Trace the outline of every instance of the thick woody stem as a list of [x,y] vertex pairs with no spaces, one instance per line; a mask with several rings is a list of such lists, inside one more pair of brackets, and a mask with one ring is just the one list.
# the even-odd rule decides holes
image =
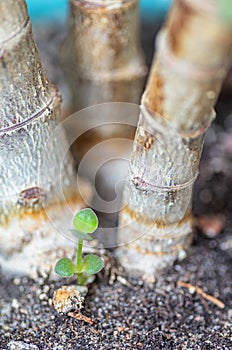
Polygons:
[[140,118],[135,138],[129,172],[129,179],[124,191],[123,206],[120,214],[119,235],[120,248],[116,251],[122,264],[129,273],[142,275],[145,280],[152,282],[161,270],[172,263],[177,258],[182,259],[186,256],[185,252],[191,240],[190,234],[191,230],[191,205],[192,185],[195,178],[193,173],[188,151],[183,144],[181,136],[160,116],[152,114],[142,106]]
[[229,68],[232,52],[232,29],[220,18],[220,9],[216,5],[216,1],[210,0],[204,2],[189,0],[175,0],[163,30],[161,32],[157,41],[157,51],[142,102],[150,111],[162,115],[177,131],[183,135],[183,141],[191,151],[193,173],[197,171],[203,143],[204,135],[212,120],[212,109],[216,102],[225,76]]
[[1,91],[0,104],[0,213],[0,262],[3,268],[15,273],[27,273],[34,276],[38,269],[50,272],[57,257],[58,248],[67,246],[66,240],[58,233],[58,229],[62,229],[68,224],[72,213],[67,204],[79,209],[82,203],[75,186],[75,172],[70,155],[61,161],[60,154],[64,154],[68,148],[63,129],[59,128],[59,132],[53,133],[60,120],[60,109],[61,97],[56,88],[48,81],[41,65],[32,34],[31,26],[24,0],[5,0],[0,2],[0,73],[0,87]]
[[[138,0],[70,0],[69,35],[66,44],[69,69],[68,75],[72,94],[72,111],[75,112],[87,107],[108,102],[125,102],[139,104],[144,85],[147,69],[140,44]],[[119,114],[114,121],[121,124],[116,126],[107,122],[110,114],[106,106],[104,113],[105,117],[105,125],[88,130],[86,121],[83,117],[80,122],[88,131],[79,137],[73,145],[73,152],[79,161],[86,152],[102,141],[117,138],[134,139],[135,127],[125,125],[130,122],[129,118]],[[110,177],[107,171],[103,171],[102,178]],[[133,125],[137,123],[138,115],[134,115]],[[124,148],[124,154],[128,154],[128,149]],[[96,124],[99,117],[96,112]],[[95,160],[91,163],[96,166]],[[118,148],[118,153],[122,152]]]
[[175,56],[194,65],[204,67],[207,69],[216,69],[227,66],[231,58],[231,26],[223,20],[220,7],[221,6],[220,1],[214,0],[208,0],[204,1],[198,0],[175,0],[165,25],[167,32],[168,39],[167,39],[170,50]]
[[[161,114],[180,129],[186,129],[191,130],[193,124],[196,129],[198,124],[207,124],[207,120],[216,101],[224,78],[231,60],[232,51],[231,44],[231,27],[227,26],[220,17],[214,1],[210,0],[203,2],[188,0],[175,0],[163,30],[158,41],[158,53],[155,57],[153,65],[153,71],[150,75],[149,81],[144,96],[143,101],[147,108],[157,113]],[[186,115],[191,115],[186,125]],[[162,75],[166,73],[166,77]],[[169,78],[168,74],[172,74]],[[178,107],[182,105],[181,109]]]
[[68,41],[68,52],[71,62],[70,79],[73,95],[73,107],[74,111],[96,104],[106,102],[122,102],[139,103],[146,73],[146,68],[139,42],[138,5],[138,0],[126,0],[122,1],[102,0],[97,1],[87,0],[70,0],[70,15],[69,19],[70,27],[70,33]]
[[160,270],[169,265],[177,258],[183,258],[190,241],[192,226],[191,221],[191,200],[192,186],[197,174],[205,133],[214,117],[213,107],[219,94],[223,79],[228,69],[228,63],[231,56],[231,30],[220,18],[214,1],[201,2],[190,0],[175,0],[165,25],[157,38],[157,49],[146,89],[142,101],[142,108],[130,165],[130,173],[129,180],[124,193],[124,207],[121,212],[120,218],[119,243],[123,246],[117,251],[122,263],[128,271],[142,275],[148,280],[153,281]]

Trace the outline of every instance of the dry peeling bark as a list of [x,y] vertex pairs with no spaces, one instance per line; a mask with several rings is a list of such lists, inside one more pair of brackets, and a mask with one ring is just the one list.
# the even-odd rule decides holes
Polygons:
[[[139,41],[140,36],[139,31],[138,4],[138,0],[70,0],[69,29],[69,36],[66,43],[66,61],[69,67],[68,75],[72,94],[72,111],[75,112],[87,107],[106,102],[125,102],[139,104],[145,80],[147,70]],[[107,125],[93,130],[82,136],[76,145],[75,152],[80,158],[86,150],[98,142],[107,138],[120,136],[119,137],[134,138],[134,127],[131,131],[123,125],[128,121],[123,119],[119,115],[117,122],[122,122],[122,127],[118,126],[117,128]],[[137,116],[135,116],[135,123],[137,120]]]
[[141,113],[136,135],[130,164],[129,179],[124,195],[124,205],[120,217],[119,242],[122,246],[118,251],[121,262],[129,272],[142,275],[147,279],[153,281],[159,272],[178,258],[182,259],[191,241],[192,222],[191,209],[191,200],[192,186],[197,174],[205,133],[215,115],[213,108],[217,99],[224,78],[228,70],[231,58],[232,30],[221,18],[218,4],[214,1],[175,0],[163,29],[159,33],[157,41],[157,48],[147,86],[142,99]]
[[24,0],[1,0],[0,5],[0,157],[0,261],[2,268],[12,273],[26,273],[34,277],[38,271],[49,273],[56,259],[71,243],[61,235],[65,226],[69,228],[72,212],[71,208],[79,209],[83,204],[79,195],[76,190],[76,180],[75,171],[69,153],[63,162],[62,155],[69,150],[62,127],[54,134],[55,129],[60,121],[60,111],[61,97],[57,89],[48,81],[41,64],[33,37],[31,25]]

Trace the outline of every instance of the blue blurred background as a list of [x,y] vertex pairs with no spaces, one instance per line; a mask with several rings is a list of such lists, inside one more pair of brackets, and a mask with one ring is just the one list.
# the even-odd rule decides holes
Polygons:
[[[59,20],[60,21],[65,21],[68,7],[68,0],[26,0],[28,7],[30,16],[33,22],[42,21],[47,21],[51,22]],[[173,0],[140,0],[141,17],[146,20],[152,21],[164,16],[172,1]]]

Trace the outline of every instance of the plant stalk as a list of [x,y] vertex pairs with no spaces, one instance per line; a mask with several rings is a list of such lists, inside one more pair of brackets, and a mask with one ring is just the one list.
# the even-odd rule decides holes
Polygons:
[[65,231],[72,217],[72,210],[79,210],[83,204],[76,187],[76,175],[72,159],[69,152],[65,155],[69,147],[62,127],[57,128],[61,120],[60,115],[61,96],[55,86],[49,82],[43,69],[38,55],[38,51],[33,38],[30,20],[28,16],[25,0],[1,0],[0,5],[0,105],[0,247],[0,262],[2,269],[14,274],[27,274],[35,278],[39,275],[47,276],[52,272],[55,263],[66,251],[72,244],[60,234]]
[[83,244],[83,240],[81,239],[80,238],[78,242],[77,257],[77,272],[80,272],[82,268],[82,254]]
[[[101,0],[97,1],[87,0],[70,0],[69,25],[69,35],[66,44],[66,61],[69,69],[67,74],[69,78],[69,83],[72,95],[71,108],[72,112],[76,112],[90,106],[107,102],[125,102],[139,104],[141,96],[144,86],[147,69],[139,40],[140,36],[139,29],[138,0]],[[99,142],[109,138],[125,137],[130,139],[134,137],[135,128],[129,128],[125,127],[125,123],[130,120],[120,119],[120,113],[116,122],[121,122],[122,126],[117,127],[107,124],[99,128],[93,129],[79,138],[74,146],[74,154],[80,159],[85,153],[89,149]],[[83,118],[83,126],[88,124]],[[98,120],[98,116],[96,112],[96,123]],[[136,123],[138,116],[135,116]]]
[[121,262],[129,273],[142,276],[149,282],[154,282],[162,269],[170,265],[177,259],[183,259],[190,244],[192,228],[191,201],[192,187],[197,174],[205,133],[215,115],[213,108],[219,94],[224,77],[228,71],[231,54],[231,30],[220,17],[219,11],[215,1],[208,0],[204,2],[189,0],[174,0],[166,23],[158,36],[156,52],[146,89],[142,99],[141,113],[139,121],[129,168],[129,178],[124,194],[123,206],[120,214],[119,237],[119,246],[117,253]]

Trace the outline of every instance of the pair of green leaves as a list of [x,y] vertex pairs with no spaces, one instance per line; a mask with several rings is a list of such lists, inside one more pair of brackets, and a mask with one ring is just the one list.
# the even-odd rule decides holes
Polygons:
[[63,277],[70,277],[74,275],[76,273],[84,273],[89,274],[89,275],[98,273],[104,266],[103,262],[98,256],[93,254],[86,255],[83,261],[81,270],[77,269],[77,268],[69,258],[63,258],[58,261],[55,268],[55,272],[59,275]]

